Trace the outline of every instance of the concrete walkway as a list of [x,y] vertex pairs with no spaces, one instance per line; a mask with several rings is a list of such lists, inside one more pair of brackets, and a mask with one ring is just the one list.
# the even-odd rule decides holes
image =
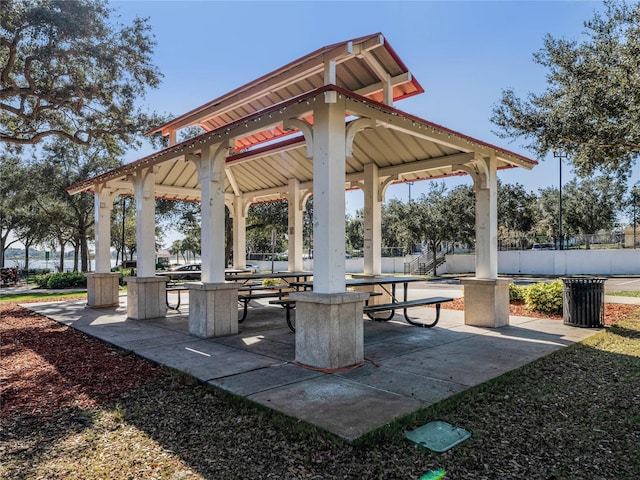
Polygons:
[[[443,309],[440,322],[434,329],[423,329],[410,326],[400,319],[387,322],[364,321],[366,365],[344,373],[330,374],[305,369],[294,365],[294,334],[287,329],[283,308],[265,305],[250,307],[247,320],[240,325],[240,335],[205,340],[188,335],[188,303],[180,313],[170,312],[166,318],[143,321],[126,319],[126,297],[122,296],[119,308],[86,310],[84,302],[68,302],[25,304],[27,308],[109,343],[134,352],[145,358],[190,374],[205,382],[242,396],[288,415],[311,423],[347,439],[354,439],[403,415],[439,401],[472,386],[486,381],[593,334],[597,331],[566,326],[561,321],[518,317],[511,317],[511,326],[495,329],[474,328],[463,325],[463,312]],[[428,286],[411,292],[409,296],[427,294],[461,296],[461,287]],[[428,319],[435,311],[429,308],[417,308],[412,310],[418,318]]]

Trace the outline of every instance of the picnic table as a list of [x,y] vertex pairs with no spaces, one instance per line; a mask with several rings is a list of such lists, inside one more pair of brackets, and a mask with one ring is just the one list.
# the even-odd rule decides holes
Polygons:
[[[297,281],[306,280],[312,276],[312,272],[274,272],[270,273],[253,273],[237,275],[227,275],[225,280],[242,284],[238,296],[238,302],[242,303],[243,309],[239,322],[243,322],[246,318],[248,313],[248,305],[252,300],[265,299],[271,298],[280,301],[287,300],[288,293],[295,290],[292,284],[294,279]],[[276,279],[282,281],[278,285],[263,284],[265,279]],[[288,323],[291,329],[291,325],[288,319]]]
[[[441,304],[446,302],[453,301],[453,298],[447,297],[428,297],[408,300],[408,287],[410,283],[424,281],[419,277],[397,276],[385,276],[383,277],[366,277],[345,279],[345,287],[352,288],[371,286],[372,287],[379,287],[388,295],[389,301],[384,303],[370,304],[364,304],[363,311],[370,319],[377,321],[387,321],[392,319],[395,315],[397,310],[402,310],[405,321],[411,325],[428,328],[435,326],[439,320]],[[418,322],[409,317],[408,310],[410,308],[428,305],[435,305],[436,313],[434,322],[426,323]],[[301,282],[292,282],[292,286],[302,290],[313,290],[313,282],[309,281],[303,281]],[[403,285],[403,297],[398,299],[397,290],[398,285]],[[382,312],[388,312],[387,316],[380,317],[375,314]],[[289,303],[289,308],[293,308],[296,306]]]

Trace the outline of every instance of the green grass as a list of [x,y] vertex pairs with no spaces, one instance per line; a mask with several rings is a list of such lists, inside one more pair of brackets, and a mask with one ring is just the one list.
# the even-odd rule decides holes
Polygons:
[[0,292],[0,303],[24,303],[40,301],[46,301],[50,299],[68,299],[75,298],[79,299],[88,297],[86,292],[75,292],[52,293],[46,292],[37,292],[21,293],[17,294]]
[[636,297],[640,297],[640,291],[620,291],[618,292],[607,292],[606,295],[617,296]]
[[[58,417],[40,419],[32,414],[8,423],[4,467],[0,464],[0,474],[10,478],[117,478],[234,479],[241,478],[384,479],[417,479],[428,470],[446,469],[446,480],[519,478],[534,479],[640,479],[640,451],[636,445],[640,430],[640,316],[632,317],[585,340],[431,406],[405,416],[350,444],[310,425],[199,382],[187,374],[168,371],[96,410],[61,412]],[[443,420],[469,430],[473,437],[445,453],[435,454],[406,442],[404,432],[433,420]]]

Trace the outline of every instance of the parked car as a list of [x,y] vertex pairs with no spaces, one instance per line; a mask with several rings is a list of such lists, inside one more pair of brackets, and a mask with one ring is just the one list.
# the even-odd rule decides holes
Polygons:
[[172,268],[170,272],[184,272],[184,275],[179,275],[171,274],[172,280],[200,280],[201,276],[201,264],[188,264]]
[[555,248],[554,244],[550,243],[534,243],[532,247],[533,252],[534,251],[549,250],[555,250]]

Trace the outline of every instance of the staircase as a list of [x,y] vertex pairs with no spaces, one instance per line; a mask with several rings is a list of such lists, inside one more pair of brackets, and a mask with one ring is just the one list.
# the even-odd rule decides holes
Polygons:
[[[404,264],[404,273],[413,275],[417,274],[422,275],[427,275],[433,271],[433,267],[434,261],[432,253],[429,251],[417,257],[410,262]],[[453,246],[451,246],[445,250],[438,252],[435,259],[437,267],[443,264],[446,260],[446,254],[453,252]]]

